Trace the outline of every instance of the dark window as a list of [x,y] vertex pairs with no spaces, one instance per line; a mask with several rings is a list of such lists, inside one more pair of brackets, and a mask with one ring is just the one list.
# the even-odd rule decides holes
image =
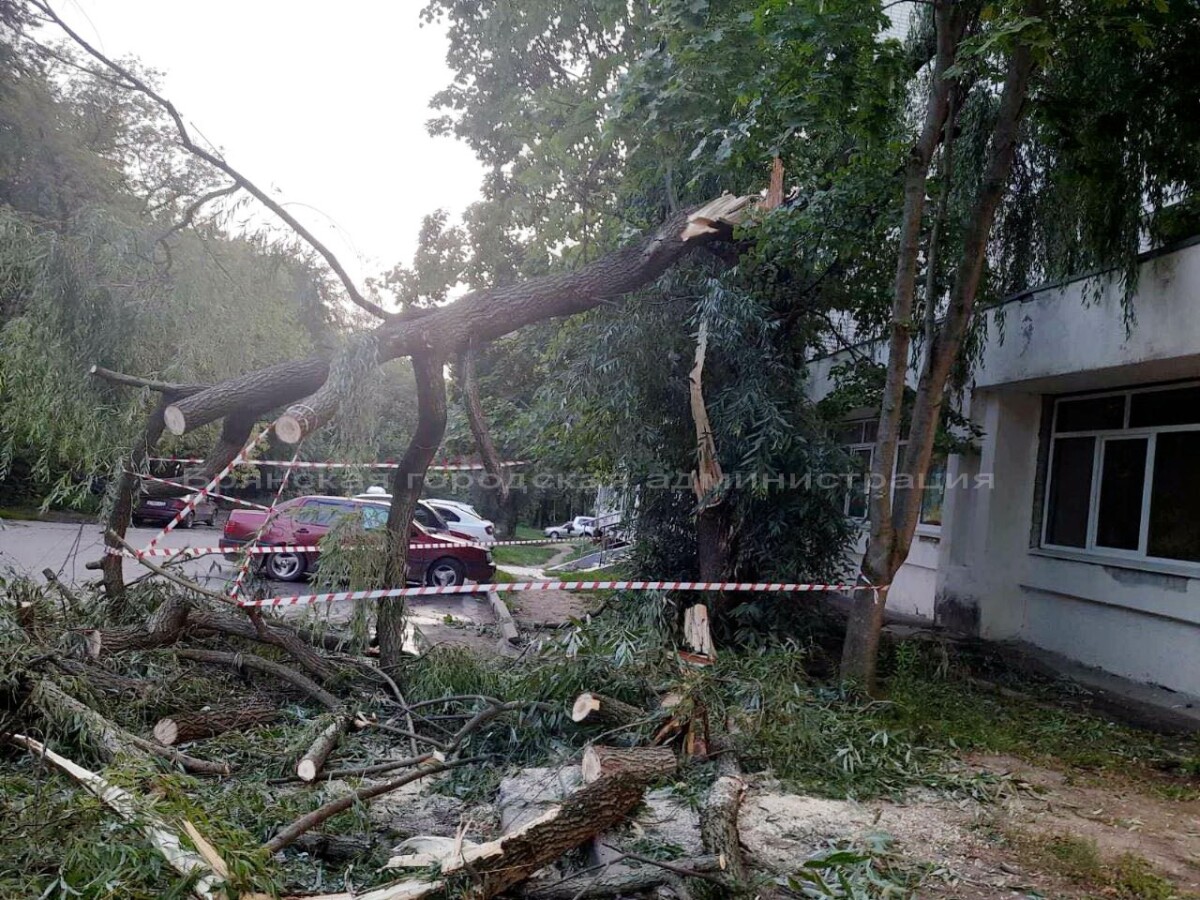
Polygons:
[[1141,518],[1148,440],[1144,438],[1110,439],[1104,442],[1096,536],[1096,546],[1126,550],[1137,550],[1140,542]]
[[385,527],[389,513],[389,509],[383,506],[367,505],[361,506],[361,518],[364,529],[371,530]]
[[1095,437],[1059,438],[1054,444],[1050,475],[1048,516],[1046,539],[1049,544],[1081,548],[1086,547]]
[[1124,427],[1125,394],[1096,398],[1060,401],[1057,408],[1056,432],[1071,432],[1120,429]]
[[935,456],[931,461],[924,483],[919,520],[921,524],[941,526],[945,491],[946,460],[945,456]]
[[437,511],[440,516],[448,522],[456,522],[460,521],[459,516],[449,509],[445,507],[440,507]]
[[1200,446],[1200,431],[1162,433],[1157,436],[1149,516],[1148,556],[1170,559],[1200,562]]
[[861,519],[866,518],[868,513],[868,504],[867,489],[872,459],[872,451],[869,447],[856,450],[852,450],[850,456],[854,467],[850,475],[846,510],[849,517]]
[[1191,388],[1134,393],[1131,397],[1130,428],[1195,424],[1200,423],[1200,386]]

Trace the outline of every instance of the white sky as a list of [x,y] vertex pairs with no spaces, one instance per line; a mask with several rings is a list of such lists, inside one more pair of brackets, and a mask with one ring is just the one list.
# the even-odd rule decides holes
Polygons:
[[451,139],[430,137],[425,130],[431,96],[451,81],[445,62],[447,39],[439,26],[420,26],[418,14],[425,0],[343,0],[334,4],[297,0],[208,0],[199,4],[172,0],[52,0],[68,25],[111,56],[133,55],[162,74],[163,91],[199,133],[222,149],[232,166],[289,204],[289,211],[324,241],[358,280],[411,258],[422,216],[442,207],[457,215],[478,196],[482,169],[469,148]]

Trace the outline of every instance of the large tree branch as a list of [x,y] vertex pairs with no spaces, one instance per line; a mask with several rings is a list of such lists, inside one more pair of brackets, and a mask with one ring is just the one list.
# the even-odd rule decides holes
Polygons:
[[173,122],[182,145],[189,152],[230,177],[238,187],[247,191],[279,218],[321,256],[339,278],[350,300],[362,309],[380,318],[387,319],[389,314],[362,295],[336,256],[276,200],[228,163],[220,156],[195,142],[181,115],[173,104],[133,72],[117,63],[93,46],[64,22],[46,0],[30,0],[31,4],[60,28],[81,48],[103,66],[118,76],[118,82],[125,88],[143,94],[164,110]]
[[497,480],[501,501],[507,500],[509,493],[508,475],[504,470],[490,433],[480,398],[475,371],[475,350],[472,344],[460,357],[460,367],[461,385],[468,422],[480,454],[485,471]]

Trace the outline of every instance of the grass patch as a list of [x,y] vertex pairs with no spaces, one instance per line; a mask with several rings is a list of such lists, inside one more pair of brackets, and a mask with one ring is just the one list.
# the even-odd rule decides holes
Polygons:
[[555,546],[534,546],[501,546],[493,549],[493,556],[497,564],[527,567],[541,567],[560,552],[562,548]]
[[1124,900],[1179,900],[1183,898],[1195,898],[1195,894],[1180,894],[1170,882],[1155,872],[1147,860],[1133,853],[1126,853],[1108,861],[1103,857],[1094,840],[1068,834],[1051,835],[1020,833],[1009,838],[1025,864],[1064,878],[1100,896]]

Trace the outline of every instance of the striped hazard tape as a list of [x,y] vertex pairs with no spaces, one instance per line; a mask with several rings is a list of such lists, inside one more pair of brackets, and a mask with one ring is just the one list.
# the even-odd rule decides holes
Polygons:
[[160,540],[177,527],[189,513],[193,512],[197,504],[211,493],[233,469],[244,462],[250,452],[269,436],[274,426],[272,422],[242,448],[224,468],[211,479],[207,485],[191,497],[172,520],[136,554],[140,558],[155,548]]
[[881,587],[868,585],[836,584],[701,582],[672,581],[539,581],[530,582],[419,587],[309,594],[238,600],[239,605],[247,607],[271,607],[315,604],[400,597],[494,592],[624,590],[669,591],[721,591],[771,593],[796,593],[865,590],[879,591]]
[[[111,555],[121,555],[133,557],[173,556],[178,554],[192,557],[224,553],[237,554],[247,553],[258,555],[276,553],[301,553],[320,552],[321,548],[317,545],[264,545],[252,547],[238,546],[223,547],[217,546],[209,546],[178,548],[157,548],[144,550],[139,553],[133,553],[115,548],[108,548],[107,552]],[[556,544],[564,543],[564,539],[531,539],[521,540],[486,542],[470,541],[409,543],[409,549],[423,549],[475,547],[481,549],[489,549],[497,547]],[[264,505],[261,509],[268,510]]]

